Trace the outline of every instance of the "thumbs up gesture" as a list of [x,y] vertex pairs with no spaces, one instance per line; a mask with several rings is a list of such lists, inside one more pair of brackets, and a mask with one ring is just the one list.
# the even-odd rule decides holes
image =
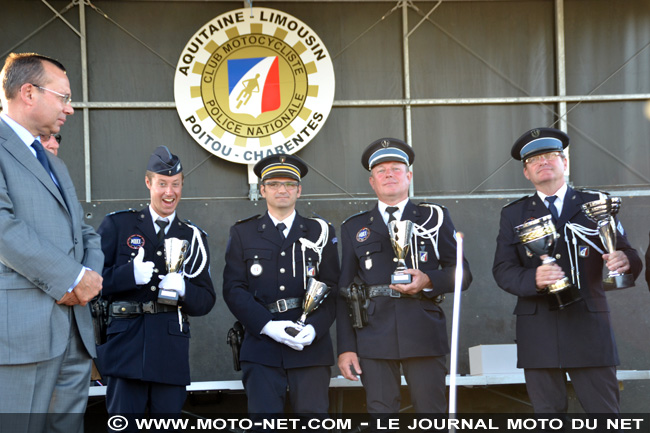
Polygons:
[[139,248],[136,256],[133,262],[134,278],[137,285],[141,285],[146,284],[151,280],[153,274],[154,264],[152,261],[144,261],[144,248]]

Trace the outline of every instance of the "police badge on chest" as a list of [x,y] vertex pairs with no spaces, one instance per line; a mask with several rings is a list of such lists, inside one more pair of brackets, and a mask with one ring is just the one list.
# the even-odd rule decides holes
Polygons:
[[308,263],[305,268],[305,272],[306,276],[311,277],[315,277],[316,275],[316,267],[314,266],[313,265],[311,260],[309,260]]
[[256,258],[250,268],[250,271],[251,275],[256,277],[262,274],[263,269],[261,264],[259,262]]

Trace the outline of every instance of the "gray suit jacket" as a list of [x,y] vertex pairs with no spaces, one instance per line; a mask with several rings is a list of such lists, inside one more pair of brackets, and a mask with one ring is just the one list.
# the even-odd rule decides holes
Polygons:
[[75,189],[65,164],[58,158],[46,151],[50,165],[60,185],[62,194],[39,162],[11,128],[0,118],[0,365],[19,364],[43,361],[61,355],[66,348],[73,314],[88,353],[95,357],[95,348],[92,323],[89,307],[56,305],[56,301],[62,298],[85,266],[101,273],[103,262],[100,237],[91,226],[84,223],[83,210],[77,198]]

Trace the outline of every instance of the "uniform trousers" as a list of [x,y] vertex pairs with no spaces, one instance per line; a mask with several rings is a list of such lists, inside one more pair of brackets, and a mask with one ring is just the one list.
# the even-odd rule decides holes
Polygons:
[[361,378],[366,394],[367,409],[368,413],[399,413],[401,406],[401,381],[400,364],[407,382],[412,403],[416,413],[445,413],[447,408],[446,393],[446,356],[437,357],[420,357],[395,360],[360,358],[360,363],[362,371]]
[[559,368],[537,369],[525,369],[526,388],[534,409],[535,413],[566,413],[568,409],[567,386],[567,380],[566,373],[568,373],[579,401],[586,413],[603,414],[616,414],[620,412],[620,400],[618,383],[615,366],[603,367],[572,368],[564,369]]
[[[243,376],[242,378],[248,401],[248,410],[250,419],[257,423],[274,418],[271,414],[275,414],[282,418],[285,411],[287,389],[289,393],[289,403],[292,411],[304,424],[313,418],[323,419],[327,417],[329,405],[329,385],[331,374],[330,366],[318,366],[286,369],[281,367],[273,367],[250,362],[241,362]],[[250,431],[274,431],[277,429],[256,427]],[[303,425],[303,431],[308,425]],[[306,416],[301,418],[301,414]],[[302,427],[298,427],[299,432]]]
[[180,414],[186,398],[186,387],[182,385],[173,385],[122,378],[108,377],[106,398],[107,410],[109,414],[143,414],[147,412],[151,414],[166,414],[171,415]]

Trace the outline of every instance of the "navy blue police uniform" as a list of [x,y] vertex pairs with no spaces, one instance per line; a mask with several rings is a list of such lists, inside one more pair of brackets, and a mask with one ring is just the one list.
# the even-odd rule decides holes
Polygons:
[[[223,274],[223,293],[225,302],[238,321],[244,325],[245,332],[240,354],[244,385],[248,399],[248,411],[254,419],[256,414],[284,413],[287,386],[290,392],[290,403],[294,413],[327,414],[329,383],[334,356],[329,330],[335,318],[336,309],[335,304],[338,278],[340,273],[335,229],[321,218],[306,218],[297,213],[287,236],[284,240],[268,213],[243,220],[231,227],[226,254],[226,263]],[[316,339],[301,350],[296,350],[261,333],[265,325],[272,320],[297,321],[301,315],[306,283],[310,276],[332,288],[330,294],[315,311],[307,316],[306,324],[314,326]],[[265,158],[256,165],[256,173],[264,180],[274,177],[290,177],[298,180],[307,172],[307,167],[296,156],[284,155],[281,163],[271,166],[281,160],[279,156]],[[288,165],[292,167],[288,173],[280,168]]]
[[[418,268],[428,276],[433,285],[433,290],[420,292],[416,297],[371,296],[367,309],[369,323],[361,329],[353,328],[346,301],[341,295],[338,300],[337,323],[337,353],[354,352],[359,357],[362,371],[361,379],[366,392],[367,410],[371,413],[397,413],[400,408],[400,363],[404,371],[415,410],[420,413],[440,413],[446,410],[445,384],[446,368],[446,356],[449,352],[445,315],[439,301],[443,294],[454,292],[457,247],[455,237],[455,228],[448,210],[436,204],[424,203],[417,205],[409,200],[402,211],[401,219],[412,221],[433,235],[437,226],[437,250],[430,238],[418,237],[416,250],[406,260],[408,269]],[[397,265],[387,226],[377,206],[371,210],[355,215],[344,221],[341,228],[342,262],[339,286],[340,292],[355,281],[368,286],[388,286]],[[384,148],[380,140],[370,145],[361,160],[366,170],[372,167],[368,160],[375,151],[386,153],[378,162],[390,161],[413,162],[413,154],[409,146],[397,139],[388,139]],[[463,290],[467,289],[472,279],[468,261],[463,258]],[[403,151],[407,159],[396,158],[395,152]],[[391,291],[392,296],[399,296],[399,292]],[[391,374],[386,375],[386,368],[391,369]]]
[[[167,229],[166,238],[176,238],[190,242],[190,255],[184,270],[187,275],[194,274],[192,279],[185,277],[185,293],[176,306],[157,303],[160,279],[167,273],[163,240],[159,242],[148,206],[140,211],[132,210],[113,213],[106,216],[99,227],[105,259],[103,274],[103,295],[109,302],[110,321],[107,330],[107,341],[98,347],[98,367],[102,376],[108,378],[107,409],[110,414],[142,412],[174,414],[180,413],[185,397],[185,386],[190,384],[189,352],[190,326],[187,316],[203,316],[212,309],[216,298],[209,271],[209,252],[206,234],[191,223],[180,220],[177,214]],[[139,286],[135,281],[133,261],[140,248],[144,249],[144,260],[154,262],[154,272],[150,282]],[[149,401],[148,393],[155,394],[156,398]]]
[[[504,207],[501,212],[500,225],[493,267],[493,275],[500,288],[518,297],[514,313],[517,317],[516,336],[518,367],[525,369],[528,392],[536,412],[541,413],[567,412],[567,404],[565,371],[569,373],[575,390],[585,411],[589,413],[610,413],[619,411],[619,397],[615,369],[619,359],[610,317],[610,311],[603,285],[603,255],[606,251],[597,235],[579,237],[571,228],[573,223],[595,232],[596,226],[582,211],[581,205],[602,198],[598,192],[579,190],[567,187],[561,212],[555,224],[558,237],[554,253],[557,264],[579,290],[582,299],[563,308],[549,308],[548,295],[538,292],[536,285],[536,270],[543,262],[526,250],[513,229],[523,223],[551,214],[538,194],[526,196]],[[540,128],[528,132],[516,142],[513,152],[517,159],[525,159],[533,155],[553,151],[560,151],[568,145],[568,135],[550,128]],[[630,263],[630,271],[636,279],[642,268],[642,263],[637,253],[631,246],[623,232],[619,228],[616,241],[617,249],[624,252]],[[539,145],[527,154],[520,149],[537,138],[558,138]],[[552,386],[547,382],[552,376]]]

